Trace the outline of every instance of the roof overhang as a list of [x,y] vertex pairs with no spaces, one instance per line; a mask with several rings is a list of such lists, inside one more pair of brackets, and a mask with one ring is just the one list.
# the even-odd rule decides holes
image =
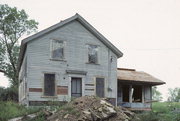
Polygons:
[[118,81],[122,82],[120,83],[124,83],[139,84],[145,84],[152,85],[152,86],[165,84],[165,82],[160,80],[157,78],[156,78],[149,74],[141,71],[137,71],[134,69],[128,69],[118,68],[117,73],[117,77]]

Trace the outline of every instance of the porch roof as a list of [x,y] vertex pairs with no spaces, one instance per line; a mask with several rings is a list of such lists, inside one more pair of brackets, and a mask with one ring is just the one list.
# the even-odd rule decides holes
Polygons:
[[137,71],[134,69],[118,68],[117,71],[117,76],[118,80],[125,82],[127,81],[130,82],[134,82],[145,83],[153,85],[158,85],[165,84],[165,82],[164,82],[159,79],[158,79],[147,73],[142,71]]

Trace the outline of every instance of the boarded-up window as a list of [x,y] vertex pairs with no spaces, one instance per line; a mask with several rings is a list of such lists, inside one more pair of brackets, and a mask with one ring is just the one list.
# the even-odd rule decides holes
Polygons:
[[104,78],[96,78],[96,96],[100,97],[104,97],[104,89],[105,85],[104,82]]
[[54,59],[63,59],[64,57],[64,46],[63,41],[56,40],[52,40],[52,45],[51,58]]
[[44,74],[44,95],[47,96],[54,96],[55,94],[55,74]]
[[89,63],[93,63],[97,64],[98,62],[98,46],[96,45],[89,45],[88,48],[88,61]]
[[72,78],[71,83],[71,93],[72,97],[81,97],[82,95],[82,79],[80,78]]

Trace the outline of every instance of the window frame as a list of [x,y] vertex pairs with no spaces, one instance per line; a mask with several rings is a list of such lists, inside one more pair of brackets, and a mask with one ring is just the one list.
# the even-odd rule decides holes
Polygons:
[[[56,39],[51,39],[50,44],[50,60],[57,61],[65,61],[65,41],[64,40]],[[63,57],[61,58],[53,58],[52,55],[53,47],[53,43],[54,41],[58,41],[62,43],[63,45]]]

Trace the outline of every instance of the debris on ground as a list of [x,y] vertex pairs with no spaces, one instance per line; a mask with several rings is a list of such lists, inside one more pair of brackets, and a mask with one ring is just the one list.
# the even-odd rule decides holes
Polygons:
[[56,108],[54,108],[54,110],[49,109],[52,107],[47,107],[35,114],[27,115],[19,118],[15,118],[19,120],[11,120],[14,121],[36,121],[34,120],[43,121],[139,121],[139,120],[134,113],[125,108],[121,107],[120,106],[116,107],[107,102],[108,101],[104,98],[99,98],[95,96],[83,96],[85,97],[81,97],[77,98],[70,102],[60,107]]
[[81,97],[74,100],[64,106],[58,111],[54,114],[48,117],[47,116],[47,121],[129,121],[135,118],[136,118],[134,113],[124,108],[120,107],[115,107],[109,103],[104,99],[99,98],[95,96],[83,96],[85,97]]

